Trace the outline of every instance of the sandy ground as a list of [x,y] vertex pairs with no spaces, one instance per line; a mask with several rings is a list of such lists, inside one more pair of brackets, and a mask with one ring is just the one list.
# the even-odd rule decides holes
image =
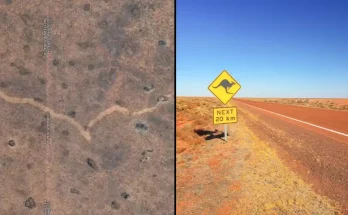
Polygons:
[[12,215],[41,214],[49,208],[54,215],[77,214],[91,215],[100,214],[174,214],[174,208],[174,89],[174,1],[149,0],[95,1],[68,0],[64,1],[33,0],[29,2],[16,0],[1,0],[0,5],[0,183],[0,214]]
[[[239,122],[229,126],[229,138],[227,143],[221,139],[223,126],[212,126],[212,108],[220,105],[218,101],[213,98],[177,98],[177,107],[177,214],[320,214],[341,214],[344,206],[344,191],[340,193],[339,189],[347,190],[344,185],[345,181],[340,182],[336,189],[331,189],[330,193],[327,188],[334,186],[341,171],[345,169],[344,165],[346,161],[343,156],[347,148],[340,143],[328,138],[324,139],[316,134],[294,125],[290,129],[288,123],[281,120],[275,124],[274,119],[264,122],[268,117],[236,102],[229,104],[238,106]],[[323,147],[327,144],[336,144],[336,151],[341,146],[341,151],[336,160],[328,163],[333,153],[315,149],[314,143],[319,140]],[[332,178],[327,178],[330,174],[326,168],[334,167],[341,159],[341,164],[330,173],[337,175]],[[316,153],[325,153],[319,163],[308,160],[315,159]],[[311,156],[305,155],[306,143],[313,148],[307,149],[313,152]],[[297,166],[293,165],[295,159],[300,161]],[[317,188],[325,188],[322,192]],[[335,199],[335,195],[341,197]],[[280,147],[284,145],[289,147]]]

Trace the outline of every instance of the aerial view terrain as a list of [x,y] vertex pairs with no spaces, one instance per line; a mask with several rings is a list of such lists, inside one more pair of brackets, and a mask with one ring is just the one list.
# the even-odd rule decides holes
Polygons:
[[157,214],[174,214],[174,170],[175,166],[174,119],[174,2],[157,0],[87,1],[50,1],[36,0],[32,1],[2,0],[0,4],[0,215],[50,214],[61,215]]
[[206,1],[199,5],[183,0],[178,0],[177,5],[177,90],[176,99],[176,213],[180,215],[348,215],[348,60],[348,32],[347,15],[343,13],[348,7],[344,1],[260,1],[253,0],[243,1]]

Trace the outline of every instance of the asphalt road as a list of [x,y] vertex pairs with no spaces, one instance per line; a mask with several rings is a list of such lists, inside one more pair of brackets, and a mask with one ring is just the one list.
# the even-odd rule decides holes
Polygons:
[[295,106],[289,105],[273,104],[251,101],[240,99],[235,99],[238,108],[240,108],[239,117],[246,117],[245,111],[253,114],[258,120],[248,119],[248,127],[257,135],[275,149],[286,165],[301,176],[303,180],[312,185],[315,191],[319,194],[330,198],[340,203],[343,209],[344,214],[348,214],[348,112]]

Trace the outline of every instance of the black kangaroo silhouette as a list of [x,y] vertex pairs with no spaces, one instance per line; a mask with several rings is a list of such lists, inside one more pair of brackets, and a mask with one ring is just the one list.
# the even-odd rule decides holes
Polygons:
[[229,93],[228,90],[235,84],[237,84],[233,82],[229,82],[227,79],[223,79],[225,80],[222,80],[218,86],[215,86],[217,87],[212,86],[213,88],[217,88],[221,86],[224,87],[224,88],[226,92],[226,93],[230,94],[234,94],[233,93]]

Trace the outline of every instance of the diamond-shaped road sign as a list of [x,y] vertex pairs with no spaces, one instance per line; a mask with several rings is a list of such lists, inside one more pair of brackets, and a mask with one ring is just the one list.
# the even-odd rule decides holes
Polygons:
[[226,105],[234,95],[238,92],[241,87],[241,86],[225,69],[210,85],[208,88],[222,103]]

